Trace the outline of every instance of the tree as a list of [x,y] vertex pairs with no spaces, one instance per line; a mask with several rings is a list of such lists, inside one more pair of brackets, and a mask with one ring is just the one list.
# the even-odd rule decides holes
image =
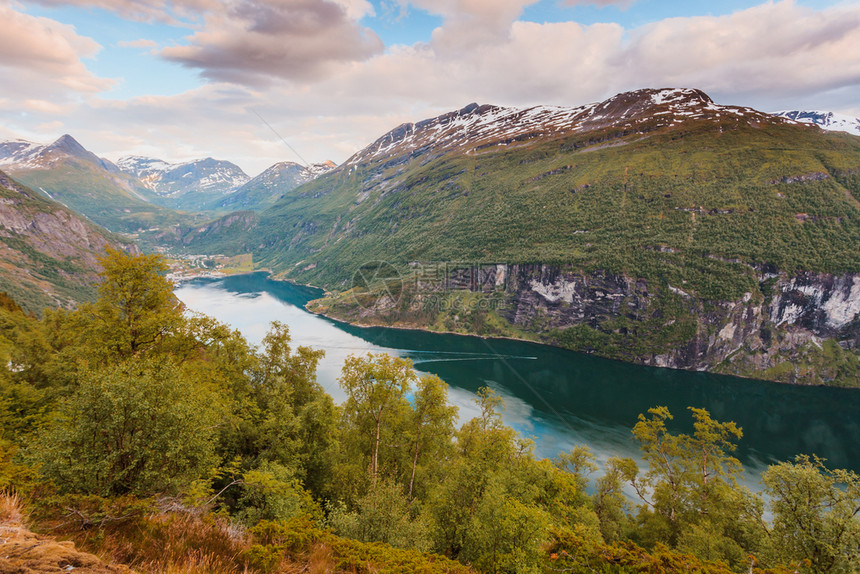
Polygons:
[[623,471],[621,467],[623,463],[618,459],[612,456],[606,463],[605,474],[596,481],[596,490],[593,497],[593,504],[595,512],[598,518],[600,531],[605,541],[611,543],[626,538],[631,527],[631,522],[628,514],[630,505],[623,489]]
[[770,466],[762,476],[773,516],[773,524],[769,533],[774,561],[808,565],[808,570],[817,574],[847,574],[855,571],[860,563],[860,476],[850,470],[828,469],[819,457],[797,456],[794,463],[785,462]]
[[348,397],[343,407],[348,426],[369,439],[370,453],[370,478],[375,481],[379,471],[379,454],[384,425],[389,419],[396,420],[401,413],[409,407],[405,394],[417,377],[410,360],[391,356],[386,354],[369,354],[364,357],[350,356],[346,359],[339,382]]
[[220,416],[219,397],[212,391],[196,384],[168,357],[135,358],[117,364],[104,366],[100,371],[85,371],[75,393],[60,403],[56,420],[41,433],[33,455],[47,478],[54,479],[63,490],[105,496],[128,494],[145,495],[180,490],[207,473],[217,462],[214,449],[215,432]]
[[457,416],[457,408],[448,405],[448,386],[436,375],[424,375],[419,379],[415,395],[412,416],[412,460],[408,491],[408,498],[412,499],[419,460],[419,456],[434,457],[437,463],[451,447],[454,429],[454,422]]
[[547,513],[534,505],[510,495],[503,476],[498,474],[491,478],[470,519],[460,559],[474,564],[481,572],[536,573],[541,571],[542,546],[547,541],[550,519]]
[[99,342],[104,344],[107,349],[121,356],[127,356],[151,349],[167,335],[177,330],[183,322],[182,305],[173,294],[173,285],[164,275],[169,268],[161,255],[130,255],[124,252],[108,248],[100,262],[103,267],[102,275],[104,279],[99,288],[99,298],[93,309],[96,320],[95,326]]
[[722,559],[739,566],[760,535],[761,505],[754,495],[737,485],[737,477],[741,470],[740,462],[728,453],[736,449],[735,441],[741,438],[742,432],[735,423],[714,421],[706,410],[690,407],[694,420],[694,434],[669,434],[665,423],[673,417],[665,406],[649,409],[650,418],[641,414],[632,432],[642,448],[643,457],[650,467],[643,476],[632,459],[616,459],[615,468],[633,487],[644,504],[640,509],[640,541],[648,545],[663,541],[683,550],[692,552],[704,559]]
[[344,536],[367,542],[383,542],[399,548],[427,551],[430,545],[429,528],[425,516],[415,516],[409,500],[403,493],[400,485],[390,478],[382,478],[363,496],[358,500],[354,511],[348,512],[343,506],[335,508],[330,515],[330,521],[335,530]]
[[336,429],[336,410],[333,402],[316,380],[317,365],[325,352],[301,346],[293,351],[288,326],[276,321],[262,341],[262,353],[256,354],[257,364],[250,371],[252,388],[260,414],[257,421],[252,419],[257,437],[255,443],[256,457],[262,460],[270,460],[291,467],[312,491],[321,495],[331,464],[333,443]]

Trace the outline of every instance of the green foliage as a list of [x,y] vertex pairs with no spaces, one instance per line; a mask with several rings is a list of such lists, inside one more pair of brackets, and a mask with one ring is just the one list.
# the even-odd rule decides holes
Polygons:
[[344,405],[344,413],[345,425],[356,430],[355,439],[363,453],[368,456],[371,479],[375,481],[379,472],[380,464],[380,448],[383,443],[383,431],[390,436],[394,434],[395,425],[402,419],[403,413],[409,409],[406,393],[416,378],[411,361],[385,354],[377,355],[369,354],[365,357],[350,356],[346,359],[339,383],[346,393],[348,398]]
[[[568,572],[595,574],[672,574],[686,572],[701,574],[731,574],[740,570],[729,568],[725,563],[705,561],[693,555],[675,551],[660,543],[650,552],[634,544],[627,542],[608,544],[584,537],[575,532],[557,533],[555,541],[549,546],[545,563],[545,571]],[[749,556],[743,571],[752,574],[791,574],[792,570],[780,567],[766,569],[758,567],[754,556]]]
[[551,522],[549,515],[541,509],[521,501],[509,494],[502,476],[494,476],[488,481],[480,498],[476,500],[474,510],[466,527],[460,558],[475,565],[481,572],[538,572],[542,546],[548,538],[548,527]]
[[597,480],[593,503],[595,513],[598,518],[601,535],[606,542],[612,543],[629,538],[634,533],[634,526],[630,517],[630,503],[624,491],[624,468],[630,464],[613,457],[607,461],[604,475]]
[[301,516],[314,516],[321,518],[321,510],[290,469],[273,462],[265,461],[258,467],[243,474],[242,493],[239,499],[241,511],[235,516],[247,525],[254,525],[262,520],[285,521]]
[[214,448],[214,428],[220,418],[219,398],[210,390],[198,387],[177,364],[166,357],[158,358],[135,358],[94,371],[84,373],[75,392],[60,403],[56,419],[41,433],[33,457],[41,466],[42,473],[67,491],[107,496],[128,494],[151,495],[160,492],[176,492],[207,471],[216,462]]
[[411,440],[412,457],[407,496],[411,499],[414,493],[426,492],[428,487],[427,483],[438,477],[439,462],[448,458],[452,450],[451,438],[454,434],[454,425],[457,415],[457,408],[448,405],[448,387],[438,376],[425,374],[418,379],[408,432]]
[[666,542],[684,551],[692,552],[706,559],[724,559],[737,566],[741,565],[746,555],[744,549],[756,544],[761,534],[761,504],[746,490],[738,486],[736,479],[741,470],[740,461],[728,454],[736,448],[735,442],[743,433],[733,422],[722,423],[712,419],[707,411],[690,407],[694,420],[694,434],[673,434],[668,432],[666,422],[673,417],[665,406],[649,409],[650,418],[641,414],[633,430],[634,437],[641,444],[643,457],[650,467],[642,476],[633,459],[615,460],[615,470],[629,482],[644,503],[639,510],[640,540],[649,546],[659,542]]
[[860,560],[860,476],[851,471],[827,468],[821,459],[802,455],[797,457],[794,463],[784,462],[769,467],[762,477],[771,505],[773,524],[770,532],[771,550],[777,559],[799,565],[801,571],[819,574],[856,572]]
[[318,528],[306,517],[299,517],[285,523],[263,521],[250,531],[257,541],[245,555],[251,566],[265,572],[274,571],[285,558],[294,558],[308,555],[316,548],[324,547],[330,551],[333,563],[329,568],[362,574],[412,572],[427,574],[455,574],[471,572],[469,568],[441,556],[398,549],[381,542],[370,543],[340,537]]
[[332,509],[329,518],[329,522],[336,532],[345,537],[367,542],[382,542],[398,548],[426,551],[430,550],[429,522],[422,516],[414,516],[415,507],[410,508],[409,500],[402,490],[401,486],[391,479],[382,479],[373,484],[367,493],[357,501],[356,510],[348,513],[343,506]]
[[132,256],[110,248],[102,261],[104,279],[99,288],[100,298],[93,308],[96,319],[94,328],[100,331],[101,340],[111,352],[121,356],[127,356],[152,349],[167,335],[175,331],[183,321],[180,304],[173,295],[173,284],[163,276],[168,268],[162,257],[155,255]]

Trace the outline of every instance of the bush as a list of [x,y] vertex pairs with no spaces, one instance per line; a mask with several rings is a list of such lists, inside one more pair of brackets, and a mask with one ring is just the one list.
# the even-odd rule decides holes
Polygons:
[[54,480],[62,491],[105,496],[130,494],[143,495],[166,492],[175,492],[204,474],[215,465],[214,438],[218,410],[216,396],[197,386],[167,357],[135,359],[109,366],[99,372],[85,372],[76,391],[60,404],[57,417],[40,435],[32,455],[46,477]]

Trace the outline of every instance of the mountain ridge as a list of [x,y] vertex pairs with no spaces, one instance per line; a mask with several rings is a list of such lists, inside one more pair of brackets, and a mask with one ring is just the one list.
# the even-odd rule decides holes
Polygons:
[[843,131],[851,134],[860,136],[860,118],[850,116],[827,111],[811,111],[793,110],[777,112],[774,115],[787,118],[801,123],[812,124],[828,131]]
[[20,184],[0,170],[0,287],[0,291],[5,291],[28,311],[39,313],[46,306],[72,307],[79,302],[93,299],[100,267],[98,260],[107,247],[138,252],[137,248],[81,217],[70,209]]
[[162,197],[174,197],[181,196],[193,191],[229,194],[251,179],[240,167],[228,161],[214,159],[210,157],[178,163],[169,163],[159,159],[140,156],[126,156],[117,161],[117,167],[121,170],[137,177],[156,194]]
[[[847,304],[860,262],[860,138],[819,129],[749,108],[717,105],[701,91],[690,89],[648,89],[620,94],[605,101],[576,108],[537,107],[524,110],[475,105],[390,130],[333,171],[287,193],[257,217],[231,216],[183,235],[183,243],[196,253],[209,247],[253,253],[255,263],[294,281],[324,286],[330,293],[315,309],[354,322],[528,338],[632,362],[786,380],[792,360],[798,366],[793,380],[819,383],[860,379],[857,345],[860,321],[848,321],[835,330],[812,319],[829,313],[821,306],[854,316]],[[515,288],[417,292],[412,277],[441,263],[471,268],[519,265]],[[365,305],[354,296],[353,276],[369,261],[387,262],[407,278],[402,297]],[[484,307],[462,306],[467,297],[484,300]],[[783,311],[762,306],[768,298],[780,302]],[[838,374],[820,365],[847,365]],[[472,286],[465,275],[449,284]]]
[[401,124],[349,158],[343,166],[353,166],[390,153],[397,145],[416,156],[434,149],[448,149],[461,148],[467,153],[473,153],[495,147],[526,143],[530,140],[548,136],[556,137],[575,132],[585,133],[615,126],[635,130],[647,127],[649,131],[694,119],[711,119],[726,115],[752,122],[768,122],[772,115],[745,107],[716,105],[702,90],[679,88],[647,89],[619,94],[604,101],[576,107],[548,106],[536,106],[521,108],[472,103],[461,109],[417,122]]
[[136,178],[121,171],[113,163],[90,152],[67,133],[50,144],[43,145],[21,140],[0,143],[0,167],[16,179],[32,189],[37,190],[104,227],[116,232],[135,233],[151,227],[160,219],[168,223],[181,219],[175,213],[153,203],[156,196]]
[[274,164],[238,188],[231,194],[218,202],[217,207],[225,209],[248,209],[258,211],[270,206],[283,194],[336,168],[335,163],[329,160],[324,162],[311,164],[306,166],[290,161],[284,161]]

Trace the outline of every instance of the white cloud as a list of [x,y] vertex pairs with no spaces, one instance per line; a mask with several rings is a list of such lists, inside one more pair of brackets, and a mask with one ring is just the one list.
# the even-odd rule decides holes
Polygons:
[[88,98],[108,89],[114,84],[113,80],[98,77],[87,69],[81,59],[95,56],[101,48],[95,41],[77,34],[73,28],[50,19],[28,15],[17,11],[7,4],[0,3],[0,19],[4,24],[4,31],[0,38],[0,91],[2,98],[0,109],[0,122],[11,131],[39,132],[39,126],[48,124],[72,112],[83,98]]
[[[402,122],[419,120],[474,102],[507,105],[559,104],[573,106],[599,100],[625,90],[647,87],[685,86],[702,88],[721,103],[751,105],[764,109],[814,107],[846,112],[860,108],[860,2],[815,11],[788,1],[769,3],[721,17],[672,18],[629,31],[617,24],[582,25],[572,22],[539,24],[518,20],[530,0],[414,0],[409,4],[442,16],[443,23],[428,43],[391,47],[383,53],[363,32],[356,18],[372,9],[362,0],[333,0],[313,3],[287,0],[276,6],[268,1],[238,10],[238,22],[226,22],[220,7],[208,13],[203,27],[172,57],[190,66],[200,66],[210,78],[223,80],[171,97],[142,97],[123,102],[105,101],[87,95],[82,103],[56,102],[68,110],[63,129],[93,143],[94,151],[113,157],[130,153],[150,154],[174,161],[210,155],[237,162],[252,175],[276,161],[295,158],[251,110],[260,114],[309,161],[342,160]],[[79,49],[67,49],[71,68],[96,47],[79,38]],[[59,118],[48,109],[40,112],[29,110],[46,127]],[[295,44],[289,53],[268,36]],[[294,9],[311,20],[285,18]],[[101,81],[82,68],[81,80]],[[55,102],[54,98],[31,94],[27,99]],[[0,123],[9,124],[9,110],[0,112]],[[310,35],[306,42],[298,41],[300,30]],[[348,46],[358,46],[358,53],[345,54]],[[302,52],[310,63],[297,61]],[[4,87],[3,98],[14,99]]]
[[194,20],[203,12],[217,8],[219,0],[74,0],[30,0],[34,3],[52,7],[59,7],[76,6],[90,8],[98,8],[114,12],[125,18],[133,20],[167,22],[176,24],[189,19]]
[[162,57],[200,71],[208,79],[255,85],[265,83],[274,77],[302,81],[317,79],[344,63],[364,60],[383,51],[383,43],[374,32],[359,25],[353,17],[368,13],[363,4],[344,0],[267,0],[223,5],[205,14],[203,28],[188,38],[189,45],[170,47],[161,50]]
[[111,82],[97,77],[86,69],[80,58],[92,57],[102,48],[94,40],[76,34],[74,28],[47,18],[35,17],[17,11],[7,4],[0,4],[0,19],[4,24],[4,30],[0,37],[0,82],[6,94],[18,91],[34,92],[40,89],[62,87],[79,92],[97,92],[110,88]]
[[625,9],[637,1],[635,0],[563,0],[563,4],[567,6],[586,5],[594,5],[602,8],[611,5],[616,5],[623,9]]
[[117,47],[128,48],[158,48],[158,43],[153,40],[147,39],[138,39],[140,40],[128,41],[121,41],[117,42]]
[[766,4],[727,16],[667,19],[635,31],[632,41],[620,56],[640,82],[655,77],[671,84],[683,83],[722,93],[755,94],[773,94],[787,90],[796,93],[831,89],[852,81],[856,84],[860,79],[860,8],[857,4],[816,11],[786,1]]

